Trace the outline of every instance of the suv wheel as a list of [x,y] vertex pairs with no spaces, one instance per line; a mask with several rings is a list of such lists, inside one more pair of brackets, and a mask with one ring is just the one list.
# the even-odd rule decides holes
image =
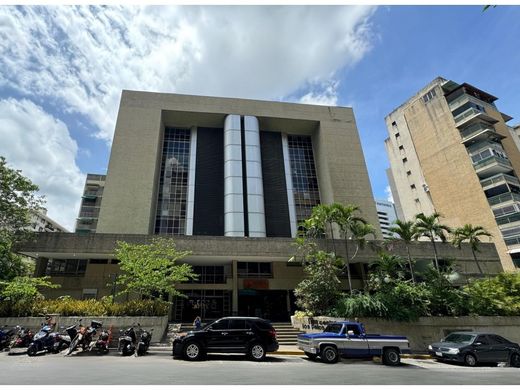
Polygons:
[[396,366],[400,364],[400,355],[399,350],[398,350],[394,348],[388,348],[383,350],[383,364],[391,366]]
[[184,357],[188,360],[192,361],[199,360],[203,354],[202,351],[200,344],[194,341],[187,343],[184,349]]
[[513,367],[520,368],[520,354],[516,353],[514,353],[511,357],[510,362],[510,366]]
[[339,360],[339,355],[337,350],[336,347],[332,346],[326,346],[322,348],[320,355],[323,362],[328,363],[330,364],[335,363]]
[[473,367],[476,366],[477,361],[474,355],[469,353],[464,356],[464,361],[465,365]]
[[248,356],[253,360],[256,361],[260,361],[264,359],[266,355],[266,353],[265,349],[262,344],[256,342],[250,345]]

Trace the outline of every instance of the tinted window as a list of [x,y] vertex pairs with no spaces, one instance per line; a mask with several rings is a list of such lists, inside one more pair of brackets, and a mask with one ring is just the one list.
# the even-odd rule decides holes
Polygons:
[[220,320],[212,324],[211,326],[213,330],[220,330],[229,329],[229,320],[225,319],[227,320]]
[[458,343],[469,344],[474,340],[475,336],[476,335],[468,334],[452,333],[446,337],[444,341],[447,342]]
[[486,336],[485,335],[481,335],[480,337],[479,335],[475,341],[475,343],[481,343],[483,345],[488,345],[490,344]]
[[255,326],[262,330],[270,330],[272,327],[270,323],[266,321],[254,321]]
[[246,321],[242,319],[234,319],[229,321],[229,329],[238,329],[240,330],[247,329],[250,328],[246,326]]
[[328,324],[324,330],[324,332],[335,333],[340,333],[340,332],[342,328],[342,324]]
[[359,335],[360,334],[359,329],[360,328],[356,325],[347,325],[347,332],[349,331],[353,331],[355,335]]
[[509,344],[510,342],[502,337],[497,335],[488,335],[488,337],[491,343],[494,344]]

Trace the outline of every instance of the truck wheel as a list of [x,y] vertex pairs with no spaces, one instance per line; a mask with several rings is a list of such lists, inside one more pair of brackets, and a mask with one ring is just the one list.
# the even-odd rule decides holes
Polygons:
[[337,350],[336,347],[332,346],[325,346],[321,351],[320,355],[323,362],[330,364],[336,363],[339,359],[339,355]]
[[317,358],[317,354],[309,353],[310,352],[305,352],[305,354],[309,359],[310,360],[315,361]]
[[193,342],[186,343],[188,344],[184,347],[184,356],[186,360],[192,361],[199,360],[203,354],[201,347],[197,342],[193,341]]
[[388,348],[383,350],[383,364],[391,366],[396,366],[400,364],[400,354],[398,349],[394,348]]

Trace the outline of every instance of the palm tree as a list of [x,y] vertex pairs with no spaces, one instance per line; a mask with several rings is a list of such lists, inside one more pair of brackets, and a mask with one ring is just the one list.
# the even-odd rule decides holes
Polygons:
[[474,259],[480,274],[484,274],[479,263],[476,256],[476,252],[480,252],[478,247],[481,240],[478,238],[484,236],[488,237],[492,237],[491,233],[488,232],[484,227],[480,226],[474,226],[470,224],[465,224],[463,227],[455,229],[453,233],[453,237],[452,242],[456,247],[461,248],[461,243],[467,240],[470,245]]
[[392,255],[387,253],[381,252],[378,259],[374,262],[370,264],[370,267],[373,271],[382,281],[387,281],[386,278],[397,280],[403,278],[404,265],[403,261],[401,257],[397,255]]
[[336,256],[336,251],[334,239],[334,234],[333,223],[337,223],[338,213],[337,206],[342,206],[336,203],[329,205],[321,204],[314,207],[310,218],[311,224],[315,226],[324,233],[326,229],[324,228],[328,225],[332,241],[333,251]]
[[446,237],[445,233],[448,233],[452,230],[447,226],[439,223],[440,214],[435,211],[432,215],[427,216],[422,213],[416,215],[415,228],[416,229],[415,238],[426,237],[430,239],[432,243],[434,251],[435,266],[438,271],[439,269],[438,257],[437,250],[435,240],[436,236],[440,238],[442,242],[446,242]]
[[412,282],[415,283],[415,279],[413,269],[413,262],[410,253],[409,246],[414,239],[416,233],[416,229],[415,225],[413,221],[402,221],[398,219],[394,222],[394,226],[389,227],[389,231],[398,235],[400,237],[393,237],[388,239],[391,241],[402,241],[406,248],[407,252],[408,262],[410,270]]
[[367,225],[366,221],[361,217],[354,214],[359,212],[359,207],[351,204],[343,205],[338,203],[334,203],[330,206],[335,210],[334,214],[336,218],[336,222],[339,226],[340,232],[344,239],[345,247],[345,269],[346,267],[350,294],[353,292],[351,279],[350,260],[348,243],[349,241],[349,232],[357,231],[356,237],[359,237],[358,242],[358,248],[356,251],[356,255],[359,248],[359,242],[366,234],[373,233],[372,231],[368,231],[360,237],[360,234],[364,233],[361,230],[361,226]]

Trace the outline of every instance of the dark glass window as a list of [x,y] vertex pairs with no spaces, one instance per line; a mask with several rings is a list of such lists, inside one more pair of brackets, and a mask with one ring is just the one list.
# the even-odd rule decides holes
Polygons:
[[191,280],[183,283],[213,284],[225,284],[226,282],[227,274],[229,271],[226,274],[226,266],[193,266],[193,272],[198,275],[198,280]]
[[161,170],[159,185],[156,220],[155,233],[161,234],[180,235],[185,235],[186,213],[190,149],[190,143],[191,133],[189,129],[167,128],[165,130],[164,137]]
[[91,259],[90,262],[90,264],[108,264],[108,259]]
[[88,260],[84,259],[50,259],[48,263],[46,271],[46,275],[55,276],[83,276],[85,272],[87,266]]
[[475,341],[475,343],[481,343],[483,345],[488,345],[490,344],[486,336],[484,335],[479,335]]
[[238,262],[237,265],[238,276],[242,278],[268,278],[272,277],[272,263],[264,262]]
[[240,330],[248,329],[250,327],[246,326],[246,321],[243,319],[232,319],[234,320],[230,320],[229,327],[229,329]]
[[216,322],[211,325],[212,329],[215,330],[220,330],[229,329],[229,320],[225,319]]
[[312,141],[310,136],[288,136],[288,145],[292,179],[293,183],[293,191],[297,223],[299,224],[309,217],[312,212],[312,208],[320,203],[319,189],[313,154]]

